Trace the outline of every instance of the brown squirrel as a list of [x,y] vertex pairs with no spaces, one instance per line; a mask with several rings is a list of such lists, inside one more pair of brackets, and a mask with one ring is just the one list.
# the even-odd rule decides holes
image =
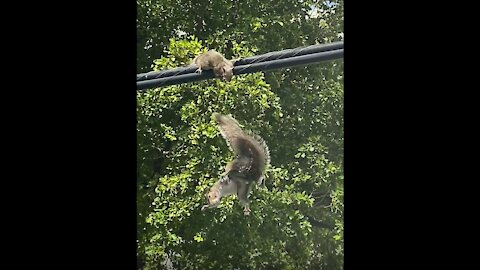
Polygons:
[[195,72],[200,73],[205,70],[213,69],[215,76],[220,78],[225,81],[230,81],[233,75],[233,65],[232,61],[227,60],[223,55],[219,53],[214,50],[211,50],[207,52],[198,56],[194,59],[194,63],[199,67]]
[[203,205],[202,210],[219,206],[222,197],[232,194],[236,194],[238,198],[244,206],[244,214],[249,215],[251,211],[249,207],[249,194],[254,183],[260,184],[263,182],[264,172],[270,161],[269,150],[265,142],[261,137],[254,135],[245,133],[240,127],[237,121],[230,116],[214,113],[220,132],[235,155],[234,160],[228,163],[225,168],[225,172],[221,177],[210,189],[208,193],[208,205]]

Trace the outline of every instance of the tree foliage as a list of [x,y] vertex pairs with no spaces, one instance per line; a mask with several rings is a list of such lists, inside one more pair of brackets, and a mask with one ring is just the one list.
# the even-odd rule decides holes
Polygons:
[[[343,269],[343,61],[337,60],[304,67],[235,76],[227,83],[212,79],[137,92],[137,156],[138,262],[140,269],[163,269],[171,265],[177,269]],[[343,1],[331,2],[307,1],[182,1],[138,0],[138,72],[168,69],[189,64],[194,57],[206,49],[216,49],[234,59],[272,51],[338,40],[343,26]],[[201,206],[206,203],[204,191],[215,182],[232,155],[216,127],[212,116],[213,112],[230,113],[247,129],[263,137],[270,149],[273,164],[267,171],[266,188],[255,188],[251,195],[252,216],[244,217],[241,205],[234,196],[224,198],[219,208],[200,211]]]

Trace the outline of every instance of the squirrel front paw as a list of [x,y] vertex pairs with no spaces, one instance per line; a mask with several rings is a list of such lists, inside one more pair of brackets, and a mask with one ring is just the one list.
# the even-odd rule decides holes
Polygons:
[[249,207],[245,207],[244,210],[244,214],[245,216],[249,216],[251,212],[250,208]]
[[199,68],[194,72],[197,73],[201,74],[202,73],[202,69],[200,68]]

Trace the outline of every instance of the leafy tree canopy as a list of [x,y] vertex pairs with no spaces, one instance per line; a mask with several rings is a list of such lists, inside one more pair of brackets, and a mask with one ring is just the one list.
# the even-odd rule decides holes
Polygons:
[[[341,59],[303,67],[235,76],[227,83],[212,79],[137,92],[137,156],[138,264],[140,269],[163,269],[171,265],[177,269],[343,269],[343,61]],[[231,58],[240,58],[268,52],[318,43],[327,43],[340,40],[343,26],[343,1],[230,1],[138,0],[137,32],[138,36],[138,72],[169,69],[190,64],[195,56],[208,49],[216,49]],[[252,216],[244,217],[241,205],[234,196],[226,197],[219,208],[199,211],[205,202],[204,192],[215,182],[232,155],[216,127],[212,116],[213,112],[231,114],[247,129],[263,137],[270,148],[272,165],[267,172],[266,187],[253,189],[251,196]]]

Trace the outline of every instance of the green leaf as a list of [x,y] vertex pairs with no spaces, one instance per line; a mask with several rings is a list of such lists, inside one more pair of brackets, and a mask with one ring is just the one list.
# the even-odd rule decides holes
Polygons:
[[205,240],[203,238],[198,232],[194,237],[193,239],[197,242],[201,242]]

